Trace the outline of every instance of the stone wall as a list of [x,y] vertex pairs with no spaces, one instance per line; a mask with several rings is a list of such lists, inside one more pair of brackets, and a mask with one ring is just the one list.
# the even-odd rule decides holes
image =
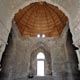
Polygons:
[[[4,52],[5,48],[5,47],[7,44],[8,37],[12,26],[12,21],[15,14],[16,13],[20,10],[19,9],[23,8],[29,4],[30,3],[37,1],[40,1],[38,0],[22,0],[24,1],[20,0],[12,0],[14,1],[8,0],[9,1],[4,0],[0,0],[0,29],[1,27],[0,32],[0,44],[3,44],[4,48],[3,46],[0,52],[0,60],[1,60],[3,52]],[[75,1],[77,0],[43,0],[46,1],[52,4],[57,6],[67,15],[69,19],[70,29],[73,37],[73,41],[74,45],[78,46],[79,43],[80,45],[80,37],[79,39],[80,35],[77,36],[78,33],[80,32],[78,28],[78,32],[75,31],[75,28],[79,26],[78,22],[80,22],[80,18],[79,20],[80,14],[80,1],[79,0]]]
[[[7,80],[13,80],[15,77],[15,80],[22,79],[26,80],[28,78],[28,75],[30,71],[30,65],[33,65],[30,62],[30,61],[33,56],[31,58],[31,54],[34,54],[35,49],[42,47],[46,50],[46,52],[50,54],[51,59],[50,64],[48,63],[50,66],[51,64],[51,73],[52,73],[51,75],[53,78],[56,77],[54,80],[56,80],[57,77],[57,79],[58,80],[59,80],[63,78],[68,79],[66,80],[73,80],[72,74],[73,72],[75,73],[77,68],[76,64],[77,65],[75,61],[74,56],[72,56],[74,51],[72,47],[69,44],[68,46],[68,50],[66,44],[66,43],[68,24],[65,28],[60,38],[42,38],[30,37],[24,38],[20,35],[18,30],[17,29],[15,25],[14,26],[10,34],[12,34],[9,37],[9,43],[3,56],[2,63],[2,72],[6,75],[3,77]],[[35,74],[34,76],[36,76]],[[25,77],[26,79],[24,79]],[[35,66],[34,67],[35,69]],[[34,71],[33,72],[34,74]],[[69,76],[69,79],[68,78]]]

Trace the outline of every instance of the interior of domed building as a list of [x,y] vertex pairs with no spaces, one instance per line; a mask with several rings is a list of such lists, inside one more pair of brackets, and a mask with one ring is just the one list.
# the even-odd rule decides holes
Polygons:
[[14,1],[8,0],[0,0],[0,80],[80,80],[80,0],[12,0]]

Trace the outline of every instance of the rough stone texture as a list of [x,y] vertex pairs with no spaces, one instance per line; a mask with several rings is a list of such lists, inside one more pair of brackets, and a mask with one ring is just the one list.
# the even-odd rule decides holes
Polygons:
[[[28,77],[30,70],[30,65],[32,66],[31,62],[30,61],[33,56],[35,58],[33,55],[31,58],[31,54],[34,54],[35,49],[40,50],[36,48],[38,48],[42,46],[44,49],[48,49],[46,50],[49,54],[50,52],[51,60],[50,62],[52,74],[41,78],[42,77],[36,77],[35,73],[33,78],[33,80],[37,79],[42,80],[53,80],[51,79],[58,80],[76,80],[80,78],[78,76],[78,78],[76,77],[78,73],[77,67],[77,63],[76,58],[75,59],[76,53],[74,51],[74,47],[72,46],[72,42],[70,42],[71,35],[69,38],[70,33],[68,36],[67,35],[67,31],[66,26],[61,37],[57,39],[58,38],[37,38],[33,37],[29,38],[25,38],[21,37],[17,31],[17,30],[14,25],[14,29],[12,29],[11,34],[9,37],[9,44],[6,49],[5,53],[3,54],[2,63],[2,70],[0,74],[0,80],[27,80],[31,78],[28,78]],[[34,68],[36,68],[35,65]],[[33,73],[35,72],[34,70]],[[65,38],[67,37],[67,39]]]
[[[12,20],[14,16],[14,14],[18,12],[18,10],[28,5],[29,3],[37,1],[42,1],[40,0],[11,0],[13,1],[9,0],[0,0],[0,29],[1,27],[0,32],[0,44],[2,44],[5,46],[3,47],[2,48],[0,52],[0,60],[2,58],[2,54],[4,50],[7,43],[7,41],[12,25]],[[70,29],[73,37],[73,41],[74,45],[78,46],[79,48],[80,40],[80,35],[77,33],[80,33],[80,32],[79,28],[78,31],[75,31],[75,27],[76,29],[79,25],[80,27],[79,21],[80,23],[80,0],[43,0],[46,1],[54,5],[60,6],[58,7],[67,15],[69,19]]]

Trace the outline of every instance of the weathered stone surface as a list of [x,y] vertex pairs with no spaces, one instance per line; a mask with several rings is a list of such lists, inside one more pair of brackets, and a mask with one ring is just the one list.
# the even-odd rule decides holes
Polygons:
[[[0,0],[0,29],[1,27],[0,32],[0,39],[3,41],[1,43],[5,44],[6,47],[6,45],[8,38],[12,25],[12,20],[16,12],[17,14],[18,10],[26,6],[30,3],[37,1],[40,1],[38,0],[22,0],[24,1],[20,0],[12,0],[14,1],[9,0],[5,1],[7,0]],[[80,32],[79,30],[77,34],[74,28],[74,27],[78,27],[79,26],[78,23],[80,20],[78,20],[80,16],[80,1],[79,0],[75,1],[77,0],[44,0],[54,5],[59,6],[60,9],[68,16],[69,20],[69,25],[71,26],[69,26],[73,37],[73,41],[74,45],[78,46],[80,43],[80,38],[79,40],[80,35],[78,33]],[[3,52],[4,51],[1,51],[0,56],[0,60]],[[74,7],[73,5],[74,3]],[[5,47],[3,48],[5,49]]]
[[[72,42],[69,40],[71,36],[68,35],[68,36],[64,32],[63,35],[65,34],[66,36],[65,38],[61,37],[59,39],[51,38],[33,38],[35,37],[29,38],[25,38],[25,39],[20,37],[19,35],[16,36],[14,32],[13,30],[9,38],[9,45],[7,47],[3,57],[2,64],[2,71],[5,75],[4,74],[1,78],[5,80],[6,77],[6,80],[27,80],[28,78],[28,76],[30,72],[33,73],[34,77],[36,76],[36,62],[35,64],[36,58],[36,54],[40,51],[44,52],[44,53],[46,57],[45,73],[46,75],[44,78],[46,79],[47,76],[51,76],[51,78],[48,78],[52,80],[52,77],[55,80],[60,80],[64,79],[69,80],[73,80],[74,77],[72,75],[78,71],[77,68],[77,62],[75,58],[76,54],[74,51],[74,47],[72,46]],[[67,40],[66,42],[68,43],[65,43],[65,40],[67,36]],[[16,34],[18,34],[17,32]],[[66,47],[66,51],[65,49]],[[36,79],[38,79],[37,77]]]

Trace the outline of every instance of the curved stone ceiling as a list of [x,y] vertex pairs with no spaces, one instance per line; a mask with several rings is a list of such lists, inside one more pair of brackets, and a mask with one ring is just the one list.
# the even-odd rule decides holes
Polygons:
[[57,7],[46,2],[34,2],[36,3],[32,3],[24,8],[20,10],[19,11],[17,14],[16,13],[14,19],[19,30],[22,35],[23,36],[27,37],[26,36],[36,37],[37,35],[38,34],[43,35],[41,34],[45,34],[46,37],[59,37],[61,34],[66,24],[66,23],[68,20],[67,16],[65,16],[65,14]]

